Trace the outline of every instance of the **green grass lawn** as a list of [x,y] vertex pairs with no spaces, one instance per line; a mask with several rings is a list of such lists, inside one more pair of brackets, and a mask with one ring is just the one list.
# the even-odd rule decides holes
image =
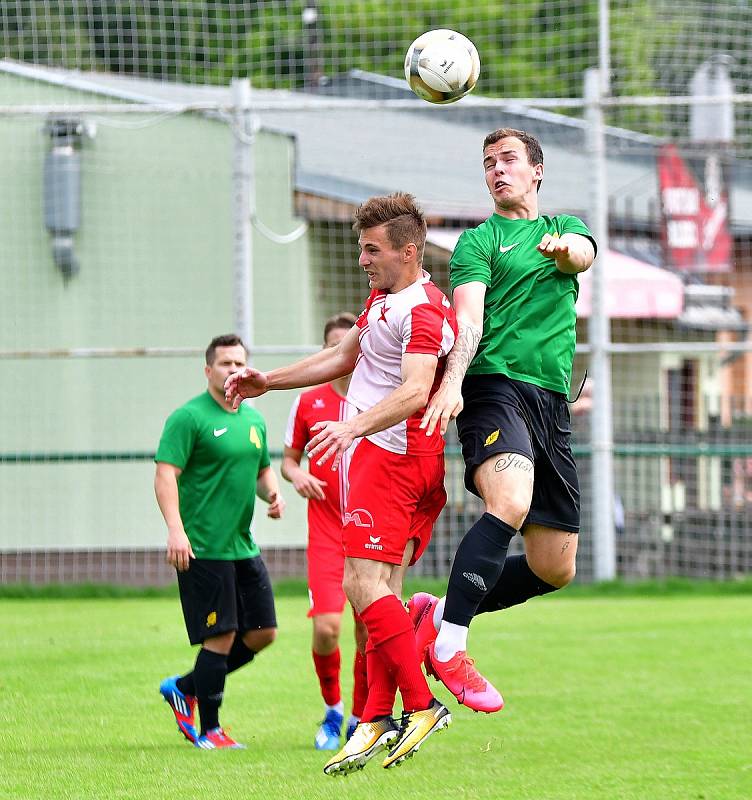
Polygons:
[[[375,759],[360,773],[336,780],[321,773],[326,756],[311,749],[322,707],[310,659],[306,597],[279,597],[280,638],[258,660],[229,679],[221,718],[234,737],[248,745],[247,751],[199,751],[183,740],[156,688],[164,676],[186,670],[193,663],[176,598],[0,600],[0,798],[48,799],[272,798],[411,798],[512,798],[516,800],[715,800],[752,798],[752,596],[568,597],[564,594],[475,620],[470,647],[481,668],[505,694],[507,708],[495,715],[477,715],[451,701],[454,725],[428,741],[416,757],[398,769],[385,771]],[[345,693],[351,691],[349,627],[343,647]],[[448,703],[446,691],[431,680],[437,695]]]

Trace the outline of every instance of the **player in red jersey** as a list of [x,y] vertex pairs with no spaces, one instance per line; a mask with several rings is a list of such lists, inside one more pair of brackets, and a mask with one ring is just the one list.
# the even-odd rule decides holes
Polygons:
[[[428,437],[419,427],[423,410],[442,377],[445,359],[456,337],[456,319],[447,299],[421,267],[426,231],[425,219],[409,194],[370,198],[356,211],[354,229],[359,233],[359,264],[368,276],[371,293],[356,325],[335,348],[328,348],[297,363],[265,373],[247,368],[226,381],[226,395],[236,406],[245,397],[256,397],[271,389],[283,389],[323,383],[353,372],[347,399],[359,412],[351,420],[319,422],[308,448],[309,456],[320,464],[329,462],[334,471],[356,438],[363,437],[353,455],[349,473],[349,490],[343,536],[346,557],[343,583],[346,595],[368,629],[367,660],[369,694],[361,721],[344,747],[323,767],[326,774],[346,773],[359,768],[385,747],[391,748],[381,766],[393,767],[412,755],[432,733],[450,724],[449,710],[433,697],[423,676],[412,623],[400,600],[404,571],[420,556],[429,541],[433,525],[445,502],[443,440],[438,430]],[[391,716],[398,687],[404,708],[399,727]]]
[[[306,471],[301,465],[305,447],[315,435],[312,431],[315,424],[329,420],[346,420],[357,412],[346,400],[350,374],[304,393],[295,400],[289,416],[281,473],[293,486],[299,495],[308,500],[308,582],[310,605],[308,615],[313,621],[312,657],[325,705],[324,718],[313,741],[317,750],[339,750],[344,713],[340,681],[341,657],[339,643],[342,614],[346,599],[342,586],[344,563],[342,528],[346,509],[348,468],[351,451],[346,454],[337,473],[333,475],[329,466],[310,461]],[[351,715],[347,726],[346,739],[350,738],[361,717],[367,696],[367,683],[365,649],[367,632],[361,620],[355,615],[356,650],[353,669],[354,683]],[[328,319],[324,327],[324,347],[335,347],[356,323],[355,315],[342,312]]]

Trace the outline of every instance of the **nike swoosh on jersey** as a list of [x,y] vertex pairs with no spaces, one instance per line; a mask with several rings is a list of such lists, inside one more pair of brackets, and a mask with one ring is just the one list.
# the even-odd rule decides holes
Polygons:
[[213,432],[215,437],[219,437],[226,433],[228,429],[229,428],[225,427],[221,429],[218,429],[215,428]]
[[506,246],[501,245],[499,248],[499,252],[501,253],[505,253],[511,250],[520,244],[519,242]]

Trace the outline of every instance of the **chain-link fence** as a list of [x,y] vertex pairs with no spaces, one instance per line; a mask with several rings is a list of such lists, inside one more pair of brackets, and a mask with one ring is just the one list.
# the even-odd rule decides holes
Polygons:
[[[573,397],[587,368],[591,377],[572,413],[584,503],[579,568],[582,577],[681,575],[725,578],[750,571],[752,529],[752,346],[746,338],[752,307],[752,146],[750,138],[750,7],[733,1],[684,3],[680,16],[669,2],[484,2],[470,10],[445,2],[172,2],[5,2],[0,13],[0,91],[2,294],[0,356],[5,375],[0,401],[0,580],[99,580],[157,584],[172,578],[163,563],[163,525],[152,494],[152,456],[166,414],[203,388],[202,353],[211,336],[234,329],[243,334],[260,369],[286,362],[319,347],[324,319],[338,310],[359,311],[367,292],[351,227],[352,212],[367,196],[398,190],[415,193],[430,221],[425,265],[441,288],[448,289],[448,259],[460,231],[483,221],[492,211],[480,163],[484,134],[501,126],[522,128],[540,137],[546,158],[540,210],[581,216],[600,240],[597,264],[581,278]],[[458,29],[475,42],[483,64],[476,92],[452,106],[433,107],[413,96],[402,76],[403,53],[419,32],[438,27]],[[445,575],[456,544],[481,510],[462,485],[462,465],[450,432],[446,506],[420,570]],[[257,536],[276,574],[304,573],[305,507],[288,485],[289,514],[282,523],[257,519]],[[277,453],[294,393],[277,393],[258,400]]]

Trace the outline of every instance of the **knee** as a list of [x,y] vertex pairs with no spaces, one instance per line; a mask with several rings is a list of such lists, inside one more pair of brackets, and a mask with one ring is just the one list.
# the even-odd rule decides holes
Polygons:
[[576,573],[576,568],[574,563],[564,563],[560,564],[553,564],[541,565],[529,564],[534,573],[542,580],[558,589],[563,588],[574,580]]
[[487,512],[493,515],[515,529],[519,531],[522,527],[529,512],[530,502],[528,498],[524,496],[505,495],[497,497],[491,496],[486,503],[486,508]]
[[247,647],[257,653],[269,646],[275,641],[277,634],[276,628],[263,628],[244,632],[243,641]]
[[314,617],[314,644],[317,651],[329,652],[337,646],[340,634],[340,626],[338,621],[331,620],[324,620]]

